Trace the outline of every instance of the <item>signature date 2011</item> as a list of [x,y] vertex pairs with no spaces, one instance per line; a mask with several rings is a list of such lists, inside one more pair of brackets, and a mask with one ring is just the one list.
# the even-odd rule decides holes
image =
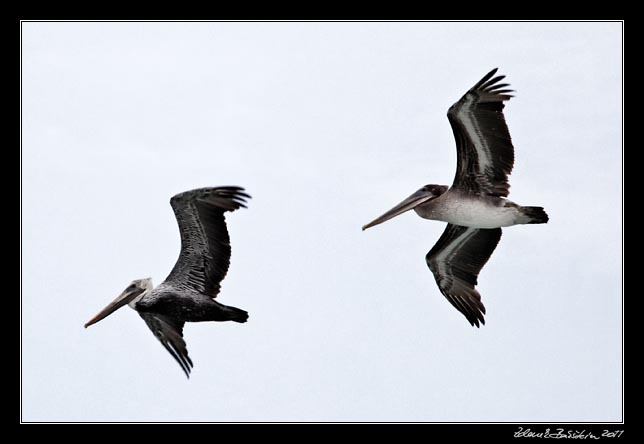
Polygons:
[[613,438],[620,438],[624,431],[622,430],[604,430],[599,434],[584,430],[567,430],[563,428],[552,429],[546,427],[545,431],[534,431],[528,428],[519,427],[517,431],[513,434],[515,438],[536,438],[559,439],[590,439]]

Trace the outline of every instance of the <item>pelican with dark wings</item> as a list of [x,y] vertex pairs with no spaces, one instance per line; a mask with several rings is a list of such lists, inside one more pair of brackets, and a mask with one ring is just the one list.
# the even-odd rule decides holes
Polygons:
[[548,216],[542,207],[526,207],[518,205],[506,199],[509,193],[508,177],[514,165],[514,149],[503,113],[504,103],[512,97],[508,83],[498,83],[506,76],[495,76],[497,68],[486,75],[459,100],[449,108],[447,115],[455,137],[457,152],[457,171],[451,187],[433,184],[424,186],[386,213],[362,227],[363,231],[412,209],[422,218],[447,222],[447,227],[435,245],[426,256],[426,261],[435,278],[441,292],[455,308],[463,314],[472,325],[484,324],[485,309],[479,293],[475,288],[479,272],[491,256],[501,237],[501,228],[519,224],[540,224],[548,222]]
[[251,197],[241,187],[227,186],[212,188],[204,188],[183,192],[172,197],[170,202],[178,222],[181,240],[181,251],[176,264],[164,282],[154,288],[150,278],[134,280],[116,299],[84,325],[87,327],[103,319],[121,307],[127,304],[139,313],[155,336],[179,364],[188,377],[193,366],[183,338],[183,327],[185,322],[222,321],[246,322],[249,316],[246,311],[221,304],[215,301],[220,289],[220,284],[229,269],[231,249],[224,213],[234,211],[245,206],[246,199]]

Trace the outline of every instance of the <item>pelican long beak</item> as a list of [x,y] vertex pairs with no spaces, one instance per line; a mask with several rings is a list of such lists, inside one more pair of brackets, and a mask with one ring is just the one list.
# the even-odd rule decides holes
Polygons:
[[103,319],[130,302],[145,290],[137,287],[133,289],[129,288],[122,292],[119,296],[84,325],[85,328]]
[[418,190],[393,208],[388,211],[371,222],[362,227],[363,231],[369,228],[382,223],[388,220],[414,208],[423,203],[437,196],[431,191]]

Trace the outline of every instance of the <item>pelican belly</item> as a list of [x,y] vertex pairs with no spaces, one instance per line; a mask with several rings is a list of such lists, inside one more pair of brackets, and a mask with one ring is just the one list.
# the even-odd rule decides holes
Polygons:
[[440,197],[416,208],[416,212],[423,218],[442,221],[457,225],[475,228],[481,228],[488,229],[511,226],[520,223],[522,214],[518,211],[519,206],[504,199],[493,197],[461,196],[457,194],[446,193]]

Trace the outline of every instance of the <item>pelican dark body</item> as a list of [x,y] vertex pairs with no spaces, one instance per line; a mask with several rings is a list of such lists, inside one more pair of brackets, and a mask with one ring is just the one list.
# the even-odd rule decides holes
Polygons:
[[134,281],[110,304],[87,323],[85,327],[92,325],[126,304],[137,311],[160,342],[177,361],[188,377],[193,366],[183,339],[183,327],[186,322],[223,321],[246,322],[249,316],[246,311],[218,303],[214,300],[220,291],[220,284],[226,275],[229,268],[231,249],[224,213],[234,211],[245,206],[245,202],[250,196],[244,192],[243,187],[224,187],[196,189],[175,195],[170,202],[178,222],[181,238],[181,250],[178,260],[166,280],[154,289],[150,278]]

